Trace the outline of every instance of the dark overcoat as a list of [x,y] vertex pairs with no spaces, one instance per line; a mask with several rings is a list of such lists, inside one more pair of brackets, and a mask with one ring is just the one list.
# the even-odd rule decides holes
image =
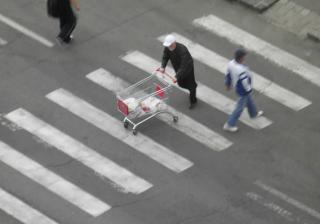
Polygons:
[[71,5],[70,0],[59,0],[60,17],[66,18],[67,16],[67,18],[71,17],[75,17],[74,16],[73,10]]
[[176,48],[172,51],[167,47],[164,48],[161,68],[165,68],[169,60],[170,60],[174,69],[176,73],[176,77],[178,85],[181,87],[188,89],[193,89],[197,87],[197,83],[195,82],[194,69],[193,59],[187,48],[182,44],[177,42],[176,44]]

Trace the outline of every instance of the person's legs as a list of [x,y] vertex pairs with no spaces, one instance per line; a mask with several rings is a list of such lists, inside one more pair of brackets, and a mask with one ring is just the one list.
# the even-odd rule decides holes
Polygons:
[[73,32],[75,28],[77,23],[77,19],[75,15],[72,15],[72,17],[70,17],[70,24],[68,28],[68,31],[66,33],[66,37],[65,41],[68,43],[72,40],[71,38],[72,32]]
[[254,102],[252,98],[251,94],[248,95],[247,105],[246,105],[248,109],[249,116],[252,118],[260,117],[263,113],[263,111],[262,110],[258,111],[257,110]]
[[65,16],[61,15],[59,18],[60,26],[59,24],[60,30],[60,31],[57,37],[63,41],[64,39],[63,40],[64,34],[64,27],[66,26],[67,22],[67,20]]
[[244,108],[247,104],[247,96],[241,96],[238,100],[235,108],[231,115],[229,117],[227,123],[229,126],[230,127],[235,127],[238,120]]
[[58,36],[59,36],[62,30],[64,25],[65,25],[66,21],[65,21],[64,17],[60,16],[59,18],[59,22],[60,32]]
[[257,110],[254,102],[250,93],[249,95],[248,93],[246,106],[248,110],[248,112],[250,117],[253,118],[257,116]]
[[74,14],[72,13],[68,14],[70,15],[62,15],[60,18],[60,32],[58,36],[61,40],[67,43],[69,43],[71,39],[70,36],[72,33],[76,25],[76,18]]
[[192,109],[195,105],[197,103],[196,92],[196,88],[192,88],[194,89],[189,89],[190,95],[189,94],[190,105],[190,109]]

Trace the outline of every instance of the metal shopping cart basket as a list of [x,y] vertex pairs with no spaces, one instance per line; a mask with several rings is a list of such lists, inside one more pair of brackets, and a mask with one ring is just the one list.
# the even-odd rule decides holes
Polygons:
[[151,75],[134,84],[123,90],[117,93],[117,109],[125,116],[123,120],[123,124],[126,129],[132,124],[132,130],[134,135],[136,135],[138,126],[159,114],[166,113],[172,116],[174,122],[178,122],[178,116],[170,112],[167,108],[167,104],[169,100],[169,95],[173,86],[162,76],[167,76],[175,83],[175,79],[167,73],[160,73],[157,69]]

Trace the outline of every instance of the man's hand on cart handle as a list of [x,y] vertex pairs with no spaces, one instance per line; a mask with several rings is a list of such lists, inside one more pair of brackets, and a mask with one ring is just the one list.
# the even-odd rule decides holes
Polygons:
[[158,71],[162,73],[165,73],[165,68],[160,67],[155,71]]
[[173,77],[172,79],[173,83],[177,83],[177,81],[176,77]]
[[158,71],[167,76],[174,82],[172,83],[176,83],[177,81],[178,80],[174,77],[173,77],[169,74],[165,72],[165,68],[160,67],[157,69],[155,70]]

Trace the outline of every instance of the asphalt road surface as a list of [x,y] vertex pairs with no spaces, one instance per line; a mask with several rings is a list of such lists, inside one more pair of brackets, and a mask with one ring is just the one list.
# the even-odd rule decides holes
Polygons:
[[[320,48],[318,43],[299,39],[292,34],[265,22],[258,14],[240,5],[221,0],[79,0],[81,9],[73,43],[65,48],[54,41],[58,31],[58,21],[46,16],[45,0],[2,0],[0,11],[0,106],[1,110],[0,141],[0,224],[236,224],[315,224],[320,222],[320,112]],[[122,124],[123,115],[116,108],[116,93],[148,76],[160,63],[163,48],[160,41],[163,35],[174,32],[179,41],[186,44],[194,58],[196,78],[199,84],[198,92],[199,104],[194,110],[188,110],[188,95],[174,85],[169,95],[168,109],[180,118],[175,124],[169,114],[150,120],[138,128],[138,134],[134,137],[130,126],[127,131]],[[226,92],[223,82],[226,65],[239,45],[246,47],[250,52],[245,62],[253,73],[254,99],[258,107],[264,110],[264,118],[250,119],[245,111],[238,124],[239,133],[227,133],[221,129],[236,101],[234,92]]]

